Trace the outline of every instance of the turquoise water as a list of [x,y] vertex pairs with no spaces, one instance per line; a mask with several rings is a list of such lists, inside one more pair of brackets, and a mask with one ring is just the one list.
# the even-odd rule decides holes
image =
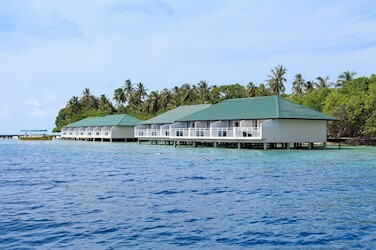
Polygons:
[[148,145],[139,145],[135,143],[113,143],[66,141],[30,142],[14,140],[0,140],[0,249],[54,249],[58,248],[79,249],[267,249],[324,249],[333,248],[376,249],[376,148],[352,148],[324,150],[266,150],[197,148]]

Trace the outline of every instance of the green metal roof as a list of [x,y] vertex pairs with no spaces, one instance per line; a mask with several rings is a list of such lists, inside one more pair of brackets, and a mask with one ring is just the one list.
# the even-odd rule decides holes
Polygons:
[[66,128],[78,127],[82,127],[97,126],[95,125],[99,123],[99,119],[102,117],[89,117],[91,118],[87,118],[71,123],[64,126]]
[[211,104],[201,104],[197,105],[192,105],[180,106],[176,108],[166,112],[162,114],[145,121],[144,121],[139,124],[167,124],[172,123],[183,117],[190,115],[194,113],[205,109],[211,106],[209,105]]
[[255,119],[298,119],[321,120],[338,120],[338,118],[332,117],[322,113],[284,99],[278,96],[267,96],[265,97],[259,97],[235,99],[229,99],[214,105],[206,109],[181,118],[176,121],[199,121],[232,120]]
[[76,122],[64,126],[65,128],[80,127],[84,127],[105,126],[134,126],[138,125],[142,121],[132,116],[125,114],[121,114],[117,115],[108,115],[104,117],[94,117],[86,118]]

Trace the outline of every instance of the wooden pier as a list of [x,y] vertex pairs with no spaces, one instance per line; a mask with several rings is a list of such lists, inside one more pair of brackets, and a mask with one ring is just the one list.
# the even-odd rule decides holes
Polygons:
[[5,135],[0,135],[0,139],[10,139],[17,138],[18,139],[20,135],[16,134],[3,134]]
[[[0,134],[0,139],[4,139],[2,140],[9,139],[20,139],[18,138],[23,135],[18,134]],[[52,135],[53,137],[53,139],[59,139],[62,137],[59,135]]]

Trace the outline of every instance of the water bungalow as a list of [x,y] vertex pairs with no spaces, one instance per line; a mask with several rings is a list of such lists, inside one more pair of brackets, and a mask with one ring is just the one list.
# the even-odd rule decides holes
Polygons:
[[[153,141],[158,143],[158,141],[171,142],[175,145],[184,144],[191,144],[195,146],[198,144],[207,144],[215,146],[221,145],[237,147],[264,148],[264,149],[277,147],[288,148],[292,145],[295,147],[302,147],[303,144],[309,148],[313,147],[314,143],[319,143],[326,149],[327,135],[327,122],[338,120],[338,119],[289,101],[277,96],[269,96],[265,97],[259,97],[236,99],[230,99],[197,111],[193,105],[191,114],[183,116],[184,111],[180,117],[176,117],[163,114],[154,118],[158,123],[158,127],[143,127],[140,125],[135,127],[135,136],[140,141]],[[140,123],[151,126],[153,120],[151,120]],[[174,114],[179,112],[178,108],[169,112]],[[183,108],[189,110],[190,105]],[[171,119],[164,120],[166,117]]]
[[160,115],[150,119],[142,122],[137,126],[135,128],[135,137],[141,140],[148,140],[152,141],[157,140],[170,140],[171,131],[175,131],[175,129],[186,128],[189,126],[195,126],[191,124],[186,122],[182,123],[176,121],[194,113],[208,108],[211,104],[201,104],[199,105],[190,105],[180,106],[172,110],[166,112]]
[[120,114],[118,115],[108,115],[104,117],[94,117],[86,118],[76,122],[67,125],[62,128],[61,133],[61,138],[64,139],[85,140],[90,141],[127,141],[135,139],[134,132],[134,127],[142,121],[130,115],[124,114]]

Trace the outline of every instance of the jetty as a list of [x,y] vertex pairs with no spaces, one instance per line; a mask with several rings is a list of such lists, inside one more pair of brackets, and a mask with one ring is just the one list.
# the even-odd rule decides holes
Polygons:
[[0,139],[12,139],[17,138],[17,139],[22,135],[17,134],[0,134]]

